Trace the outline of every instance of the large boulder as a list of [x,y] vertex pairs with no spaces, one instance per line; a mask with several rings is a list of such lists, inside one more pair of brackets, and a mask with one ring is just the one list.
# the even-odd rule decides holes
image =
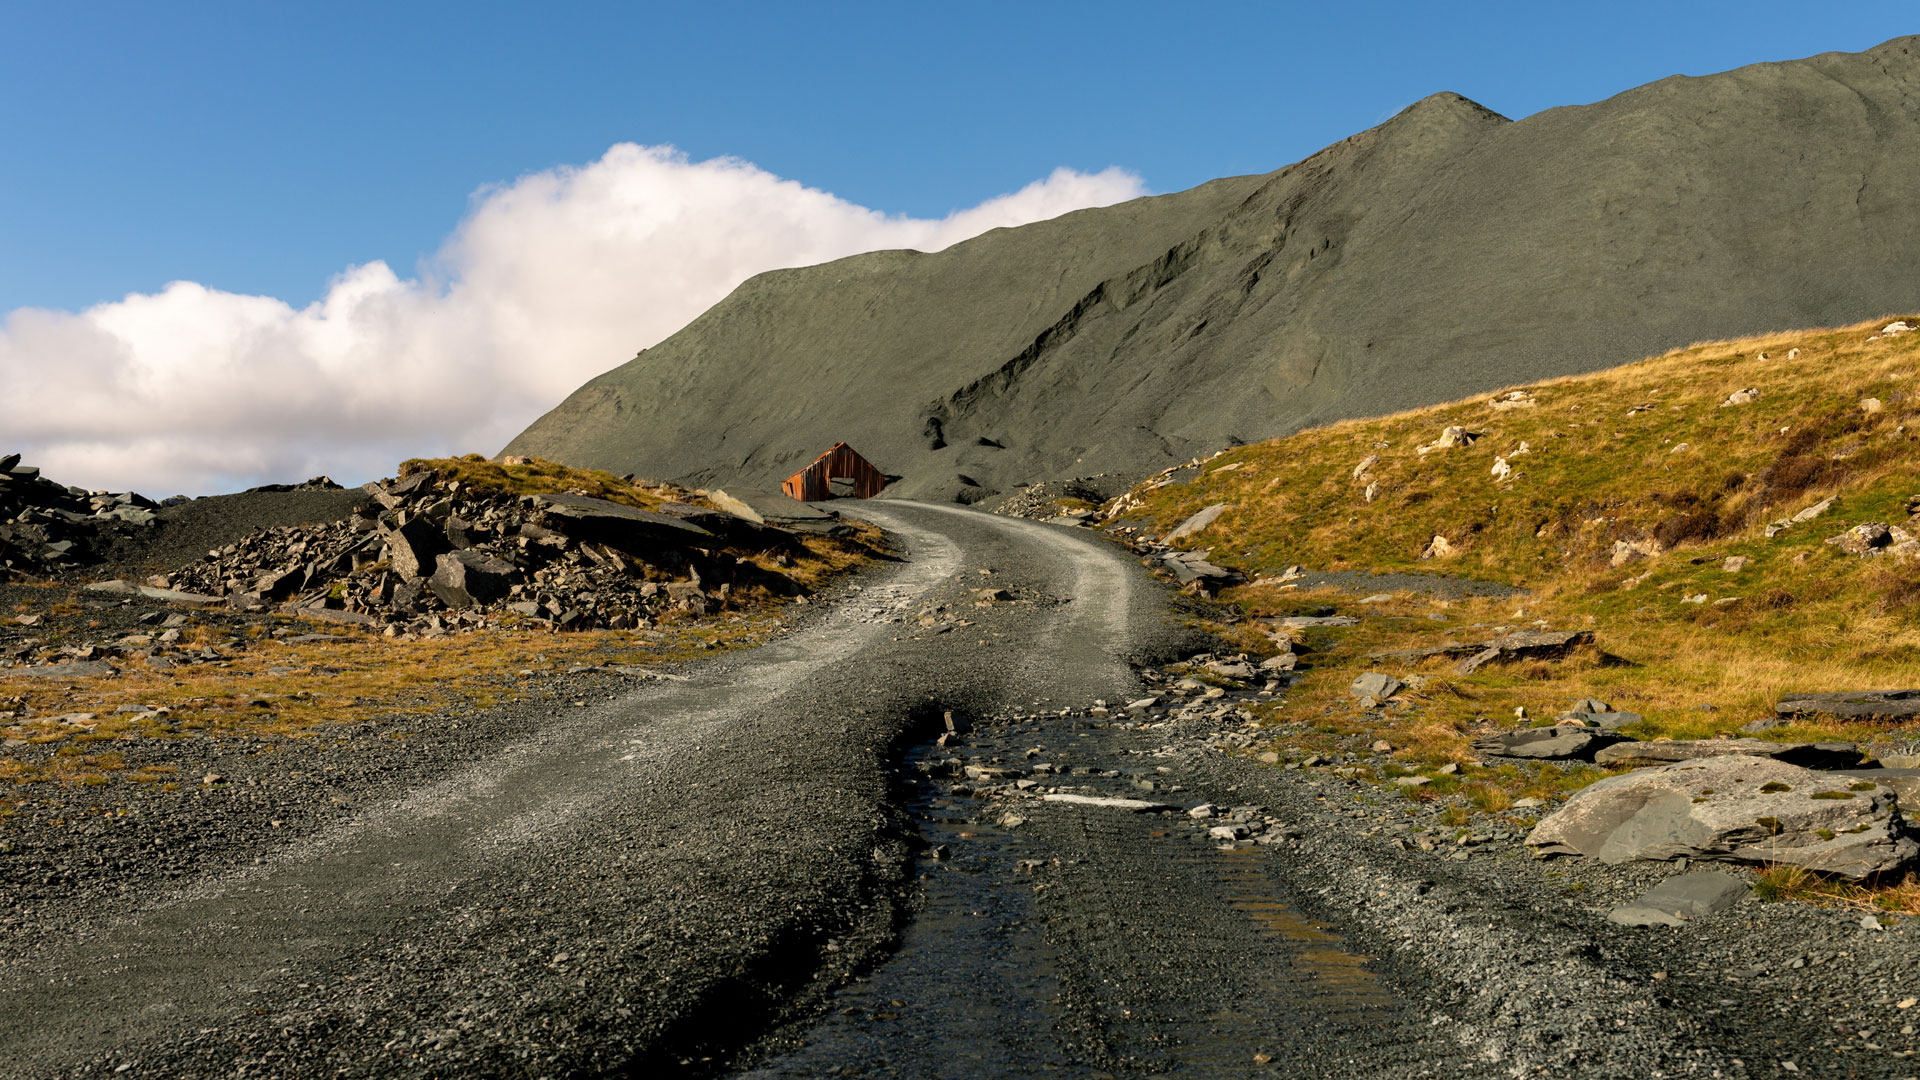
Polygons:
[[387,556],[391,571],[404,580],[415,580],[433,575],[437,557],[451,548],[443,530],[422,517],[415,516],[398,527],[383,528],[380,534],[386,543]]
[[518,569],[512,564],[477,550],[458,550],[438,555],[434,574],[427,585],[432,592],[451,608],[478,607],[507,595]]
[[1897,870],[1920,854],[1920,846],[1908,833],[1891,789],[1874,782],[1828,775],[1767,758],[1731,754],[1676,763],[1603,779],[1581,791],[1534,829],[1525,842],[1540,855],[1587,855],[1610,864],[1639,860],[1665,861],[1681,857],[1760,864],[1782,863],[1857,880]]
[[542,511],[540,524],[577,542],[602,544],[630,554],[643,555],[660,548],[717,547],[721,540],[707,529],[670,515],[656,513],[592,497],[560,495],[540,495],[533,498]]

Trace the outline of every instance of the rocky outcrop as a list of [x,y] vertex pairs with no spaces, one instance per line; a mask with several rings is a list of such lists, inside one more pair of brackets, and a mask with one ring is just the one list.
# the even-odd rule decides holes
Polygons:
[[21,464],[21,454],[0,454],[0,579],[42,576],[51,572],[76,568],[89,562],[98,528],[104,523],[122,522],[138,526],[152,525],[159,504],[133,492],[111,493],[61,485],[42,476],[38,468]]
[[1729,755],[1676,763],[1603,779],[1575,794],[1561,809],[1537,825],[1525,842],[1539,855],[1586,855],[1608,863],[1683,858],[1762,864],[1785,864],[1857,880],[1901,869],[1920,854],[1920,845],[1910,836],[1892,791],[1877,783],[1825,774],[1767,758]]
[[691,493],[680,491],[654,511],[582,495],[558,493],[523,496],[466,487],[425,470],[367,487],[373,499],[346,521],[259,531],[165,577],[164,588],[197,593],[245,610],[268,606],[335,621],[387,627],[395,634],[440,632],[511,619],[557,629],[644,627],[671,610],[706,614],[726,605],[737,588],[755,586],[782,596],[801,593],[798,584],[738,557],[743,551],[786,557],[799,543],[790,531],[690,503]]

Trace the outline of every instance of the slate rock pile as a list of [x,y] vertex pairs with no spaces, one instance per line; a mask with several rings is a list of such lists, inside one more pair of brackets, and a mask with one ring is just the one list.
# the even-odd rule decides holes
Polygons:
[[738,558],[734,552],[764,552],[783,563],[798,542],[789,531],[687,503],[669,501],[654,512],[577,494],[518,495],[474,488],[425,470],[366,488],[374,498],[352,517],[338,523],[266,529],[208,553],[205,558],[148,586],[222,597],[230,608],[274,608],[340,622],[385,627],[389,634],[431,634],[488,625],[508,616],[554,629],[640,628],[670,612],[708,614],[725,606],[735,590],[753,585],[782,596],[804,592],[794,581]]
[[101,523],[117,521],[139,526],[152,525],[159,504],[136,493],[96,492],[60,484],[41,476],[39,468],[21,464],[21,454],[0,454],[0,581],[39,576],[84,565],[91,559],[94,538]]

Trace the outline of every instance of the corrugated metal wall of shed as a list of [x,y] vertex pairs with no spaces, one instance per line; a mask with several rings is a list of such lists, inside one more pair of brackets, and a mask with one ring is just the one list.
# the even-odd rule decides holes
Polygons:
[[854,481],[855,497],[870,498],[878,494],[887,484],[885,475],[845,443],[838,443],[806,467],[782,482],[783,491],[791,497],[804,502],[820,501],[831,497],[831,479],[848,479]]

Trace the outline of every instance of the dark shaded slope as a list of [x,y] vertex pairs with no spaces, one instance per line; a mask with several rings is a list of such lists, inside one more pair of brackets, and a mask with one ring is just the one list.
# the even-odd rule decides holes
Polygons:
[[1318,421],[1403,408],[1548,376],[1598,369],[1703,338],[1853,321],[1914,307],[1920,282],[1920,60],[1909,37],[1870,50],[1657,82],[1593,105],[1552,110],[1512,123],[1450,93],[1427,98],[1388,122],[1278,172],[994,233],[934,255],[888,252],[758,277],[669,341],[587,385],[508,447],[577,463],[685,477],[766,480],[842,437],[904,479],[901,493],[961,498],[1039,476],[1150,469],[1232,441],[1269,437]]

